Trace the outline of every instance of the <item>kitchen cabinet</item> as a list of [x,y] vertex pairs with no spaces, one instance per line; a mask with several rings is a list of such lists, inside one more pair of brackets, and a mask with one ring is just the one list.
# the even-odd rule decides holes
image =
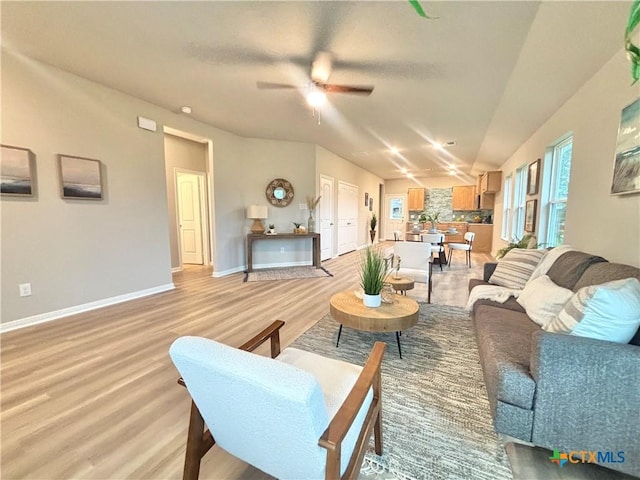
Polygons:
[[475,238],[473,242],[472,249],[473,252],[484,253],[491,253],[493,233],[493,224],[468,223],[468,231],[475,233]]
[[467,186],[459,186],[453,187],[452,206],[452,210],[474,210],[477,208],[476,193],[476,185],[469,185]]
[[408,211],[423,211],[425,203],[425,188],[408,188]]
[[486,193],[478,196],[479,200],[478,207],[480,209],[494,209],[495,199],[495,194],[490,193]]
[[484,173],[481,177],[479,194],[481,195],[487,193],[495,193],[499,192],[501,188],[502,178],[502,171],[490,171]]

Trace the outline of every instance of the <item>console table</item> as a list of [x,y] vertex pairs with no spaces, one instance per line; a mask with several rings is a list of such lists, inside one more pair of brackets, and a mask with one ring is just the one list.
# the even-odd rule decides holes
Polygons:
[[313,266],[320,269],[320,233],[314,233],[297,234],[291,233],[281,233],[270,235],[249,233],[247,236],[247,272],[253,272],[253,242],[261,240],[270,240],[293,239],[303,239],[308,238],[312,239],[312,256]]

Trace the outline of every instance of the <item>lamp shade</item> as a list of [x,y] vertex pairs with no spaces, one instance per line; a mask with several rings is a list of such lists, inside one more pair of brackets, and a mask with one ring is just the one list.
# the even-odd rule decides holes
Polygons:
[[246,217],[250,219],[266,219],[268,216],[268,210],[266,206],[254,205],[250,205],[252,206],[247,207],[246,213]]

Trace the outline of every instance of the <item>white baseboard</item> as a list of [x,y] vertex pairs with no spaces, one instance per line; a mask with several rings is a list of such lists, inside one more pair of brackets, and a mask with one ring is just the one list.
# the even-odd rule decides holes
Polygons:
[[172,268],[171,272],[173,273],[177,273],[178,272],[183,271],[183,267],[181,265],[180,267],[176,267]]
[[236,273],[242,272],[246,270],[246,266],[241,266],[237,267],[233,267],[235,268],[219,271],[214,270],[212,274],[212,277],[217,278],[227,276]]
[[143,290],[104,299],[62,309],[16,320],[0,324],[0,333],[4,333],[10,331],[51,321],[72,315],[124,302],[175,289],[175,285],[171,283]]

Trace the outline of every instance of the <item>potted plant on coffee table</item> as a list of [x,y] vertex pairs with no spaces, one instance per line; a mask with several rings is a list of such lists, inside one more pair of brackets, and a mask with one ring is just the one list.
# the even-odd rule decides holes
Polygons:
[[370,246],[360,252],[359,270],[360,284],[364,292],[363,299],[364,305],[368,307],[379,307],[381,304],[381,294],[387,274],[387,264],[381,252],[372,246]]

